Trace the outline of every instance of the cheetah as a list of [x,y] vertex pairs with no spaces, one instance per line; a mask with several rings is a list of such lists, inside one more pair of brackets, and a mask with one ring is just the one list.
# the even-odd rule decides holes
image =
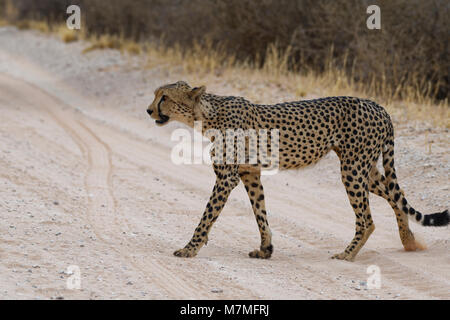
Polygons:
[[[389,115],[383,107],[372,101],[353,97],[342,96],[292,102],[286,102],[270,105],[254,104],[241,97],[223,96],[207,93],[205,86],[193,88],[183,81],[158,87],[154,93],[156,98],[146,110],[159,127],[173,120],[193,127],[195,121],[202,121],[201,129],[203,134],[209,129],[215,129],[221,132],[231,129],[279,129],[279,166],[280,170],[304,167],[316,162],[333,149],[340,159],[341,179],[356,217],[355,235],[343,252],[333,255],[333,259],[353,261],[375,228],[369,205],[369,193],[373,193],[387,200],[396,216],[400,238],[405,250],[410,251],[422,249],[409,227],[408,218],[424,226],[446,226],[450,223],[448,210],[437,213],[425,215],[414,209],[407,201],[403,192],[398,183],[394,163],[394,129]],[[176,257],[194,257],[208,240],[208,234],[224,206],[232,190],[242,181],[248,194],[260,233],[261,241],[260,248],[250,252],[249,257],[267,259],[273,254],[272,236],[267,217],[263,186],[260,179],[262,167],[261,163],[251,164],[231,163],[212,163],[216,178],[215,185],[202,217],[191,239],[184,248],[173,252]],[[378,170],[376,164],[381,154],[384,175]]]

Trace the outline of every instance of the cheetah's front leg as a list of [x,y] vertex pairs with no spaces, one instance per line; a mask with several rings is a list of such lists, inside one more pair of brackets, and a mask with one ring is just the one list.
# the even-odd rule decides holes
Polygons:
[[237,166],[231,165],[215,165],[214,170],[216,174],[216,182],[208,203],[198,226],[195,230],[193,237],[185,247],[174,252],[174,255],[180,257],[192,257],[196,256],[201,247],[207,242],[209,232],[212,226],[217,219],[225,204],[231,191],[238,185],[239,181]]

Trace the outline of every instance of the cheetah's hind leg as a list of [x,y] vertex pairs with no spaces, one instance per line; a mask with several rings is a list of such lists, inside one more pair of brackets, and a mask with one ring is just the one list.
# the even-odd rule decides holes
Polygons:
[[386,178],[379,171],[376,167],[373,167],[370,173],[369,180],[369,191],[385,199],[391,206],[394,211],[396,218],[398,226],[399,233],[401,241],[405,250],[408,251],[422,250],[426,248],[425,244],[417,240],[412,232],[409,227],[409,222],[407,214],[398,207],[395,201],[396,194],[398,194],[397,197],[404,196],[401,189],[392,193],[389,189],[389,184]]
[[342,180],[344,184],[351,204],[355,213],[356,219],[355,235],[353,239],[343,252],[332,256],[331,259],[336,259],[350,261],[354,261],[357,254],[366,242],[375,228],[371,215],[369,204],[367,179],[367,175],[362,174],[362,170],[358,170],[356,165],[352,168],[341,166]]
[[267,214],[265,206],[264,193],[263,187],[260,180],[260,172],[251,172],[246,170],[240,171],[240,177],[246,189],[256,220],[260,232],[261,240],[260,248],[250,252],[249,255],[252,258],[257,258],[266,259],[270,258],[273,252],[273,246],[271,242],[272,237],[267,218]]

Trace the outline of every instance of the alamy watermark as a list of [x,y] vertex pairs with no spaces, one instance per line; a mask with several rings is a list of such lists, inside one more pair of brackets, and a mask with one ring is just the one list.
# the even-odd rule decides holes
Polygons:
[[381,29],[381,10],[379,6],[377,5],[371,5],[367,7],[366,13],[371,15],[367,18],[366,24],[368,29],[372,30],[375,29]]
[[[216,129],[207,129],[202,136],[202,121],[194,121],[194,135],[192,136],[189,130],[181,128],[174,130],[171,136],[171,141],[179,141],[173,148],[171,154],[171,159],[174,164],[238,164],[260,165],[262,169],[261,174],[268,175],[277,174],[279,167],[279,129],[261,129],[257,130],[253,129],[246,130],[240,129],[227,129],[224,133],[220,130]],[[210,143],[204,148],[205,141]]]
[[370,289],[380,289],[381,287],[381,271],[378,265],[371,265],[367,267],[366,273],[370,275],[367,279],[367,288]]
[[81,10],[79,6],[75,5],[69,5],[71,6],[67,7],[66,13],[71,15],[67,18],[66,22],[67,28],[71,29],[72,30],[77,29],[77,30],[81,29]]
[[79,266],[75,265],[69,265],[65,274],[70,275],[67,279],[66,284],[67,289],[72,290],[77,290],[81,289],[81,272]]
[[[366,10],[366,13],[370,15],[366,21],[366,25],[368,29],[372,30],[377,29],[381,29],[381,8],[377,5],[369,5]],[[66,8],[66,13],[70,15],[67,19],[66,22],[67,27],[72,30],[77,29],[77,30],[81,29],[81,8],[77,5],[71,5]]]

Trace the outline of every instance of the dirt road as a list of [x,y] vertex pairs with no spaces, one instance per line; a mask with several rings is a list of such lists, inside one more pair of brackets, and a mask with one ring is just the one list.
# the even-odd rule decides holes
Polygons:
[[[429,249],[419,252],[403,252],[393,213],[385,201],[372,196],[371,204],[376,230],[353,263],[328,259],[331,255],[343,250],[354,234],[354,215],[339,180],[338,161],[335,155],[330,155],[313,168],[263,178],[275,251],[271,260],[252,260],[246,254],[260,245],[258,229],[242,184],[235,189],[210,235],[208,243],[193,260],[173,257],[172,252],[186,244],[197,224],[215,182],[212,169],[205,165],[176,165],[170,162],[172,125],[160,129],[144,116],[134,117],[128,112],[91,98],[31,62],[12,55],[3,46],[0,56],[14,66],[0,74],[0,299],[113,299],[120,298],[143,299],[406,299],[450,299],[449,228],[427,229],[413,224],[412,229],[425,240]],[[381,289],[367,288],[368,270],[380,270]],[[448,175],[437,180],[436,197],[447,198],[448,191],[441,181],[448,181]],[[79,273],[81,281],[79,289],[69,289],[67,285]],[[436,210],[420,207],[425,201],[411,201],[418,209],[428,213]]]

